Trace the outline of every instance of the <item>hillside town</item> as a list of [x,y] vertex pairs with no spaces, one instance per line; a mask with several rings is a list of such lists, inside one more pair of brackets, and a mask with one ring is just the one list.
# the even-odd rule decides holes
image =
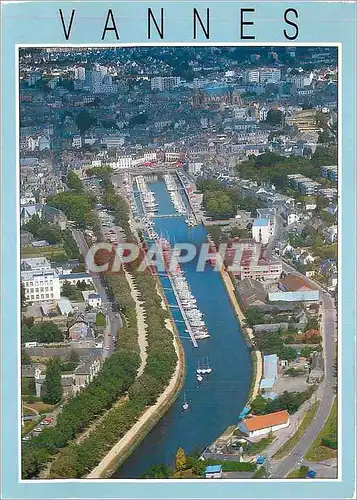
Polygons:
[[[106,477],[110,461],[117,459],[117,477],[124,477],[130,446],[129,433],[155,410],[161,419],[172,405],[180,410],[169,424],[179,444],[170,463],[166,463],[165,443],[137,478],[337,478],[337,357],[338,249],[338,164],[337,49],[325,47],[197,47],[38,48],[20,49],[20,226],[22,439],[23,443],[23,478]],[[143,256],[152,242],[164,244],[164,258],[182,235],[199,247],[198,232],[204,230],[212,255],[207,265],[219,281],[209,292],[217,295],[217,314],[229,307],[235,334],[245,339],[246,361],[239,374],[229,374],[230,363],[215,366],[214,348],[197,358],[196,352],[213,341],[221,329],[224,350],[224,316],[219,326],[210,323],[206,288],[200,293],[185,265],[163,276],[158,272],[140,273],[136,263],[125,264],[118,273],[93,273],[86,257],[92,245],[111,245],[115,252],[123,243],[136,242]],[[195,410],[195,391],[219,378],[236,383],[245,371],[249,376],[246,385],[231,396],[244,404],[231,410],[227,400],[219,403],[221,413],[236,412],[198,441],[200,454],[177,422]],[[229,339],[231,356],[239,356],[238,347]],[[70,453],[84,460],[67,464]],[[222,400],[218,387],[211,390]],[[190,367],[185,381],[185,362]],[[158,418],[151,427],[161,426]]]

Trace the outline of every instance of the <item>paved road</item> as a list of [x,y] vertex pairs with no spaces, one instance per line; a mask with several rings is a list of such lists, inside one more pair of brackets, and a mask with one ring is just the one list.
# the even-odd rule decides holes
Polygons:
[[[112,354],[115,348],[115,338],[118,331],[123,326],[122,319],[119,313],[113,312],[111,303],[108,297],[106,289],[103,283],[103,278],[97,275],[91,274],[95,288],[102,298],[104,308],[106,309],[107,315],[107,327],[104,334],[103,351],[103,357],[105,358]],[[82,255],[85,257],[89,248],[84,236],[83,233],[73,228],[72,232]]]
[[[313,421],[305,433],[287,457],[279,462],[271,462],[270,478],[284,478],[290,470],[296,469],[300,466],[304,456],[324,425],[330,412],[335,395],[335,388],[336,380],[334,376],[335,351],[336,329],[336,320],[337,318],[335,304],[330,294],[326,292],[323,288],[312,280],[304,277],[312,286],[320,289],[321,293],[322,310],[321,331],[323,339],[325,370],[325,376],[317,391],[316,395],[320,402],[319,408]],[[284,271],[300,275],[297,271],[289,265],[284,263],[283,266]]]

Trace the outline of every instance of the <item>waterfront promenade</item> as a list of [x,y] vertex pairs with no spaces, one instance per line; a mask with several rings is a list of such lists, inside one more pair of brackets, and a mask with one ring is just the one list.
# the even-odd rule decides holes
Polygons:
[[[250,342],[254,337],[251,331],[251,329],[246,327],[246,319],[243,312],[240,307],[235,293],[234,286],[230,277],[227,271],[222,268],[221,272],[221,276],[224,283],[231,302],[236,314],[238,318],[243,332],[246,338],[248,338]],[[260,351],[254,350],[255,360],[255,373],[252,374],[254,378],[251,382],[251,388],[249,398],[249,400],[253,400],[259,393],[259,387],[260,381],[262,377],[262,356]]]

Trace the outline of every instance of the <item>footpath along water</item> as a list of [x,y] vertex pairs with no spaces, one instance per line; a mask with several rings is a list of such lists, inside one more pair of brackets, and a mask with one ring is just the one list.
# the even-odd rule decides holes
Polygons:
[[[112,478],[140,478],[152,465],[164,463],[171,466],[178,447],[182,447],[186,453],[197,451],[212,443],[229,425],[234,424],[246,401],[250,385],[251,373],[251,358],[234,311],[219,273],[214,271],[208,263],[204,272],[196,272],[196,261],[181,265],[193,294],[196,298],[198,307],[202,311],[211,338],[199,341],[199,348],[193,347],[183,323],[177,323],[187,361],[187,371],[184,389],[173,406],[151,431],[134,452],[114,474]],[[169,239],[171,243],[188,242],[194,243],[199,248],[202,243],[206,242],[206,232],[204,226],[187,227],[183,218],[156,219],[156,232]],[[173,213],[174,209],[164,183],[158,181],[150,184],[150,189],[155,192],[156,200],[159,205],[159,214]],[[196,379],[196,371],[198,364],[208,360],[213,372],[204,378],[203,382],[199,385]],[[169,304],[175,304],[174,294],[170,291],[164,290]],[[189,410],[182,412],[184,397],[183,391],[189,404]],[[172,308],[174,319],[182,320],[178,309]],[[165,289],[170,286],[169,281],[163,278],[162,282]]]

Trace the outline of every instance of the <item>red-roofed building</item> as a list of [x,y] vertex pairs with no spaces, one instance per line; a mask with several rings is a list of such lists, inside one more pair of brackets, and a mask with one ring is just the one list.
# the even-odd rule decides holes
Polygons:
[[241,421],[238,425],[238,429],[245,434],[250,437],[254,437],[270,433],[288,427],[290,424],[289,413],[285,410],[280,411],[264,415],[254,416],[248,417]]

